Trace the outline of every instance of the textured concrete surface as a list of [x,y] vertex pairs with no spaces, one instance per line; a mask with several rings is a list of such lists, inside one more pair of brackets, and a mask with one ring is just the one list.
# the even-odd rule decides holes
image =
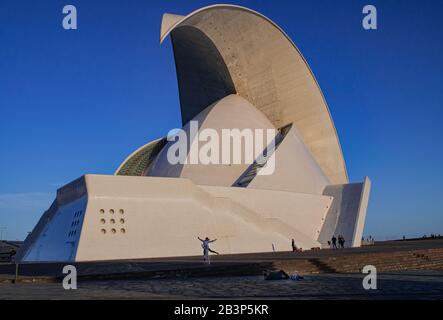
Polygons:
[[[211,267],[202,264],[201,256],[163,259],[149,259],[93,262],[75,263],[79,275],[94,279],[103,278],[123,279],[132,278],[185,277],[254,275],[261,274],[264,269],[281,268],[292,274],[295,270],[304,274],[316,272],[359,272],[362,266],[370,264],[375,265],[379,271],[406,270],[424,269],[429,270],[443,270],[443,239],[441,240],[407,241],[396,241],[379,243],[374,246],[336,250],[307,251],[302,253],[284,252],[253,254],[211,256]],[[64,263],[40,263],[19,265],[19,277],[25,277],[60,277]],[[0,282],[9,282],[15,277],[15,264],[0,264]]]
[[116,175],[133,176],[145,176],[155,158],[162,149],[167,142],[166,138],[162,138],[150,142],[139,148],[126,158],[119,167],[114,174]]
[[211,278],[151,280],[102,281],[79,283],[77,290],[65,291],[60,283],[48,284],[21,284],[17,285],[9,284],[0,286],[0,299],[443,299],[443,272],[421,272],[410,273],[380,274],[378,282],[378,289],[370,291],[364,290],[362,286],[363,275],[355,274],[306,276],[304,280],[298,281],[287,280],[277,281],[266,281],[260,276],[219,278]]
[[[270,262],[277,260],[290,263],[310,259],[346,259],[356,256],[363,257],[376,254],[392,255],[413,250],[438,250],[443,248],[443,240],[421,240],[419,241],[395,241],[378,243],[374,246],[353,249],[313,251],[296,254],[289,252],[213,257],[214,265],[221,266],[220,272],[228,272],[226,277],[214,274],[210,277],[185,277],[166,279],[134,279],[79,281],[78,290],[66,291],[62,288],[60,278],[54,283],[0,283],[0,299],[191,299],[222,299],[226,298],[241,299],[407,299],[443,299],[443,270],[423,270],[400,272],[379,273],[378,289],[374,291],[367,291],[362,288],[363,273],[306,275],[303,281],[266,281],[259,275],[261,266],[252,269],[245,263],[247,270],[236,269],[240,272],[256,273],[252,276],[234,276],[228,261],[245,262],[255,261]],[[201,267],[200,257],[170,260],[152,259],[141,261],[101,262],[89,263],[82,266],[82,273],[86,274],[127,273],[160,269],[164,271],[179,267],[183,269]],[[27,271],[42,274],[60,272],[62,266],[42,264]],[[0,264],[0,274],[11,273],[11,266]],[[200,269],[196,274],[204,275]],[[399,259],[398,264],[404,263]]]
[[293,122],[301,134],[303,140],[316,159],[318,163],[333,184],[347,183],[348,179],[338,137],[325,100],[315,78],[303,56],[295,45],[279,27],[267,18],[249,9],[231,5],[216,5],[199,9],[180,20],[166,15],[162,29],[161,41],[170,33],[174,51],[180,95],[183,123],[186,123],[211,103],[231,93],[236,93],[249,101],[267,116],[277,129]]

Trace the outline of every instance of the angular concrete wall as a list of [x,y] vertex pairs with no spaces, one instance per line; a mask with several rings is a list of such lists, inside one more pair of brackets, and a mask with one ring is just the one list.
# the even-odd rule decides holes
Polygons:
[[[170,257],[200,255],[202,250],[196,236],[218,238],[217,242],[213,244],[213,248],[222,253],[270,252],[273,246],[279,250],[290,250],[290,230],[275,226],[275,221],[267,221],[252,211],[225,197],[213,197],[190,181],[183,179],[87,176],[88,194],[88,209],[76,257],[77,261],[117,259],[130,259],[152,257]],[[301,239],[303,245],[312,246],[317,241]],[[102,234],[102,229],[106,229],[106,234]],[[109,223],[114,218],[115,224]],[[119,230],[125,228],[124,234]],[[120,223],[120,219],[124,219],[124,223]],[[110,231],[116,229],[115,234]],[[114,213],[109,213],[112,208]]]
[[275,171],[270,175],[257,175],[247,188],[287,191],[299,193],[305,193],[321,195],[325,187],[331,183],[328,178],[324,173],[300,137],[297,130],[293,127],[273,154],[270,161],[274,161],[275,165]]
[[50,220],[46,222],[44,227],[41,232],[20,260],[23,261],[73,261],[77,251],[87,205],[87,197],[84,196],[63,206],[58,207],[55,213]]
[[[83,261],[171,257],[200,255],[202,250],[197,237],[207,237],[219,239],[212,245],[214,249],[224,254],[249,253],[256,252],[289,251],[292,237],[296,240],[297,245],[304,248],[318,247],[319,243],[312,236],[317,230],[326,211],[325,207],[330,203],[330,198],[319,196],[306,197],[275,193],[274,203],[269,197],[270,203],[258,210],[259,197],[264,205],[266,191],[242,190],[246,194],[250,194],[249,199],[240,204],[242,197],[234,194],[234,188],[214,189],[193,184],[190,180],[166,178],[88,175],[75,184],[71,184],[59,190],[57,202],[63,203],[49,221],[41,221],[44,225],[41,231],[33,236],[33,241],[24,246],[21,261]],[[306,201],[299,204],[300,214],[292,216],[287,208],[278,211],[278,205],[299,203],[302,198]],[[316,208],[311,221],[307,215],[310,208]],[[300,224],[296,221],[304,215],[304,219]],[[306,228],[306,233],[299,231],[299,227]]]
[[319,237],[318,240],[324,248],[328,246],[327,242],[331,240],[332,236],[343,235],[346,241],[346,246],[359,247],[361,243],[369,196],[371,185],[369,178],[366,178],[363,183],[359,183],[340,185],[332,185],[325,188],[324,195],[331,196],[334,198]]
[[[293,239],[301,237],[298,235],[302,234],[311,239],[317,239],[323,225],[328,211],[331,205],[333,198],[329,196],[307,194],[272,190],[264,190],[248,188],[232,188],[205,186],[199,186],[215,197],[222,197],[229,198],[254,212],[263,218],[270,219],[276,219],[298,231],[293,235]],[[310,249],[312,247],[303,247],[306,249]]]

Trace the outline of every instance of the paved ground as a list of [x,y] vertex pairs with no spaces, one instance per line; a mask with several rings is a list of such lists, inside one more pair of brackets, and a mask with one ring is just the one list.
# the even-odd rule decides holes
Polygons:
[[[339,257],[349,255],[373,253],[392,252],[425,249],[443,248],[443,239],[408,241],[395,241],[379,242],[372,246],[367,246],[359,248],[349,248],[337,250],[333,250],[307,251],[302,253],[284,252],[229,255],[211,256],[214,266],[232,265],[250,263],[265,263],[275,261],[304,259],[328,257],[333,256]],[[73,263],[76,265],[79,275],[112,274],[122,273],[126,274],[156,270],[168,270],[196,268],[201,267],[201,257],[179,257],[175,258],[151,259],[131,260]],[[22,276],[62,276],[61,271],[66,263],[42,263],[38,264],[21,264],[19,268],[19,274]],[[11,264],[0,264],[0,283],[2,278],[9,278],[15,275],[15,265]]]
[[[378,291],[365,291],[362,286],[363,274],[327,274],[306,276],[303,281],[264,281],[262,276],[252,276],[232,277],[219,277],[220,273],[216,276],[206,277],[165,279],[99,280],[95,278],[90,281],[80,282],[78,290],[65,291],[60,283],[16,284],[0,283],[0,299],[225,299],[229,298],[238,299],[410,299],[443,299],[443,270],[438,271],[420,271],[385,274],[379,274]],[[232,268],[223,265],[235,263],[243,265],[248,261],[267,261],[329,256],[376,252],[392,252],[404,250],[438,248],[443,247],[443,240],[428,240],[424,241],[405,241],[380,243],[375,246],[341,250],[324,250],[317,252],[307,252],[295,255],[291,252],[268,253],[258,254],[214,257],[213,266],[219,265],[223,267],[221,271]],[[154,259],[131,261],[83,263],[78,265],[80,274],[135,273],[159,268],[163,270],[178,268],[182,270],[188,268],[195,268],[201,265],[201,257],[192,258]],[[38,265],[20,266],[20,275],[60,275],[60,264],[38,264]],[[0,276],[7,277],[15,273],[15,265],[0,265]],[[205,270],[197,270],[199,277]],[[253,274],[248,264],[248,274]]]
[[0,299],[439,299],[443,299],[443,271],[420,271],[418,272],[405,272],[393,274],[379,274],[378,279],[378,290],[365,291],[362,286],[363,275],[353,274],[330,274],[310,276],[306,276],[304,280],[298,281],[285,280],[279,281],[264,281],[261,276],[210,278],[139,280],[101,281],[83,282],[78,284],[78,289],[67,291],[63,289],[61,284],[0,284]]

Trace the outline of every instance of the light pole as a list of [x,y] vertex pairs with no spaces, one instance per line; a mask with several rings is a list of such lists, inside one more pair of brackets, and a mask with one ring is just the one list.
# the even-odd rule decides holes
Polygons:
[[8,229],[6,228],[8,227],[4,227],[0,226],[0,241],[3,241],[3,231]]

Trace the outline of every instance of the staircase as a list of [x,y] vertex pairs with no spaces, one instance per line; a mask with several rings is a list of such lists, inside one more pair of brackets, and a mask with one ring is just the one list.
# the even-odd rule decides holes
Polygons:
[[406,251],[375,253],[353,254],[310,259],[306,258],[275,261],[274,268],[278,269],[282,269],[289,273],[297,272],[305,274],[332,273],[361,273],[363,268],[367,265],[372,265],[376,267],[378,272],[390,272],[416,270],[443,270],[443,248],[438,248],[434,249],[430,249]]

